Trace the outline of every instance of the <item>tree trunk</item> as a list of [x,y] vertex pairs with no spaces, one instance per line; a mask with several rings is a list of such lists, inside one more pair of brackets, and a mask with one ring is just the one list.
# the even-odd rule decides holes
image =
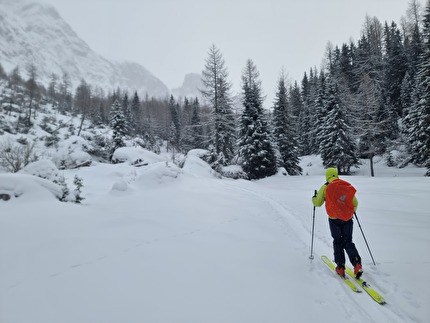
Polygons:
[[374,177],[374,172],[373,157],[374,157],[372,153],[369,157],[370,165],[371,178],[372,177]]
[[82,117],[80,125],[77,136],[81,136],[80,135],[83,125],[85,119],[85,115],[83,114],[82,113]]

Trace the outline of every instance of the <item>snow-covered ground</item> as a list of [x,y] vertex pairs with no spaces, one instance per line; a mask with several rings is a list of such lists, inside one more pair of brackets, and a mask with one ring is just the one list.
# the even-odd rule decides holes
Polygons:
[[[147,166],[135,167],[126,162],[114,165],[94,162],[91,167],[61,171],[69,184],[77,173],[83,180],[82,195],[85,199],[82,204],[66,203],[57,201],[58,188],[27,174],[0,174],[0,192],[12,195],[9,201],[0,200],[0,323],[142,323],[262,323],[307,322],[430,322],[430,303],[428,274],[430,270],[430,213],[427,208],[430,192],[430,178],[423,176],[425,170],[412,167],[401,169],[384,167],[382,161],[376,162],[376,178],[369,177],[367,165],[361,166],[354,176],[343,177],[357,187],[359,204],[357,213],[377,263],[373,265],[357,224],[353,237],[364,262],[364,278],[385,297],[387,304],[380,306],[365,293],[356,294],[332,274],[318,258],[322,255],[332,256],[331,238],[324,208],[317,209],[316,219],[315,260],[309,260],[310,251],[312,212],[311,196],[324,182],[324,171],[320,160],[314,156],[303,158],[304,176],[292,177],[279,175],[257,181],[218,179],[197,154],[189,154],[182,169],[162,159],[150,158]],[[122,151],[126,158],[130,152]]]

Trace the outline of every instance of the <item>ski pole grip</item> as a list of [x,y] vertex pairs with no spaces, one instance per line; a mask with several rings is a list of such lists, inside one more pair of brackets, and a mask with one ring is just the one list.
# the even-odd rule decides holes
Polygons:
[[317,195],[317,190],[314,191],[314,196],[312,197],[316,197]]

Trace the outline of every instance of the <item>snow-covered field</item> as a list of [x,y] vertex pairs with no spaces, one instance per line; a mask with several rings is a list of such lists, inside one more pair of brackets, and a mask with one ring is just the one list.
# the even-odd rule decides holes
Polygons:
[[12,194],[10,201],[0,201],[0,323],[225,323],[346,322],[430,322],[430,303],[428,274],[430,270],[430,213],[428,209],[430,193],[430,178],[423,176],[425,170],[411,167],[402,169],[384,167],[382,161],[376,164],[376,178],[368,177],[368,166],[364,165],[353,176],[343,177],[357,187],[359,204],[357,213],[377,263],[373,265],[357,224],[353,237],[364,262],[364,278],[385,297],[387,304],[380,306],[365,293],[356,294],[332,274],[318,258],[322,255],[332,256],[331,240],[325,208],[317,209],[316,219],[315,260],[309,261],[312,213],[311,195],[324,183],[324,171],[317,156],[302,159],[305,175],[296,177],[277,176],[257,181],[221,179],[214,177],[209,167],[194,154],[190,154],[181,169],[170,162],[150,158],[148,166],[134,167],[126,163],[113,165],[93,163],[91,167],[62,171],[69,184],[77,173],[83,180],[82,196],[86,199],[80,204],[59,202],[54,196],[56,188],[23,174],[0,174],[0,191]]

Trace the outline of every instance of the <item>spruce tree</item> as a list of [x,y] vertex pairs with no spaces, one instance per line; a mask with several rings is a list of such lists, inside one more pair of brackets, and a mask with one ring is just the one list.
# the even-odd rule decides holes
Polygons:
[[430,0],[427,0],[425,16],[424,15],[423,34],[423,41],[424,47],[422,55],[420,57],[420,62],[417,74],[417,84],[419,96],[417,96],[417,100],[419,100],[416,105],[417,113],[417,127],[414,135],[416,139],[415,146],[416,144],[416,158],[418,163],[421,163],[426,166],[428,170],[426,175],[430,177]]
[[110,117],[110,126],[113,132],[112,138],[112,142],[109,159],[112,160],[112,156],[116,149],[123,147],[125,147],[126,127],[126,121],[124,116],[122,107],[118,100],[116,100],[113,105]]
[[132,127],[132,120],[131,107],[128,96],[128,93],[124,93],[121,106],[122,104],[123,113],[125,120],[126,124],[125,122],[126,135],[130,135],[135,133],[135,129],[136,128]]
[[73,183],[76,187],[74,191],[74,195],[75,199],[74,202],[78,204],[79,204],[86,198],[84,198],[81,196],[83,184],[83,179],[77,175],[76,176],[75,174]]
[[321,153],[320,148],[320,144],[323,139],[324,133],[324,129],[326,114],[326,110],[327,106],[326,101],[326,76],[323,70],[320,73],[318,88],[318,92],[316,101],[315,106],[315,110],[316,120],[314,126],[316,134],[315,135],[316,140],[315,141],[315,145],[317,145],[317,153],[319,154]]
[[397,121],[403,114],[404,107],[402,106],[401,91],[403,82],[407,68],[406,56],[402,42],[402,38],[396,24],[393,21],[390,28],[386,22],[384,29],[385,43],[384,70],[384,76],[385,80],[384,87],[384,99],[389,118],[389,123],[387,123],[387,129],[388,135],[392,138],[398,137],[398,130]]
[[259,74],[255,65],[252,60],[248,60],[242,75],[243,105],[244,109],[242,114],[240,131],[238,143],[239,149],[239,155],[243,169],[250,179],[258,179],[273,175],[277,172],[275,153],[272,144],[270,133],[266,122],[262,105],[263,101],[261,90],[261,83],[258,78]]
[[203,131],[203,127],[201,122],[200,113],[200,107],[199,102],[197,98],[195,98],[192,105],[192,113],[190,127],[191,147],[194,148],[200,148],[200,149],[204,148]]
[[289,175],[302,175],[302,170],[299,164],[297,145],[295,137],[295,132],[291,123],[292,114],[288,114],[288,105],[287,90],[285,84],[285,78],[283,73],[282,73],[278,82],[278,87],[274,104],[273,117],[273,134],[280,158],[278,158],[278,166],[284,167]]
[[169,136],[169,140],[170,146],[178,152],[182,151],[182,128],[180,118],[180,109],[179,105],[174,98],[172,94],[169,103],[170,121]]
[[302,98],[298,119],[298,126],[297,131],[299,140],[300,154],[303,155],[310,155],[312,150],[311,143],[311,137],[313,130],[313,126],[311,120],[311,108],[310,87],[309,80],[306,72],[304,74],[301,85],[301,100]]
[[347,174],[350,172],[350,168],[358,164],[358,159],[356,156],[356,149],[351,136],[351,129],[348,124],[346,118],[345,110],[339,97],[337,85],[329,77],[328,82],[327,104],[326,108],[327,114],[325,119],[321,142],[320,145],[321,156],[323,160],[323,165],[327,167],[336,167],[339,171],[340,174]]
[[141,136],[143,131],[142,126],[142,120],[141,105],[139,97],[137,91],[135,91],[130,107],[130,117],[129,124],[131,131],[132,134],[135,135],[140,134]]

